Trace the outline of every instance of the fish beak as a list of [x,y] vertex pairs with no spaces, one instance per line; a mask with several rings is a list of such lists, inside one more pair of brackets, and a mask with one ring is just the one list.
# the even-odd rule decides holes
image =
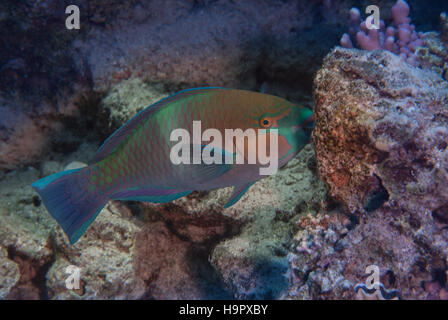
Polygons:
[[311,115],[302,125],[302,127],[308,139],[312,138],[311,137],[312,131],[314,128],[315,124],[314,119],[314,115]]

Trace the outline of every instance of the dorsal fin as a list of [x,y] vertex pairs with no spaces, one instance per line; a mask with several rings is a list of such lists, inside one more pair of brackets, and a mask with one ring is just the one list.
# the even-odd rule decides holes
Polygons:
[[136,114],[104,141],[104,143],[100,146],[91,162],[91,164],[101,161],[114,151],[116,148],[123,140],[133,130],[145,119],[151,114],[158,110],[162,107],[174,101],[180,100],[192,95],[204,93],[204,91],[223,90],[228,90],[227,88],[215,87],[203,87],[199,88],[187,89],[174,94],[163,99],[147,107]]

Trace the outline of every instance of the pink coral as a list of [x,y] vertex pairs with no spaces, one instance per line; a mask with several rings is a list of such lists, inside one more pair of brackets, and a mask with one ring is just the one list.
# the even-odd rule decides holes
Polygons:
[[356,44],[358,48],[365,50],[385,49],[399,55],[407,62],[412,65],[417,66],[418,62],[415,52],[417,48],[423,44],[419,34],[415,30],[415,26],[410,24],[411,20],[408,16],[410,11],[409,5],[403,0],[398,0],[391,9],[391,15],[395,26],[388,26],[387,29],[385,23],[381,20],[379,30],[366,28],[366,22],[362,20],[360,11],[356,8],[350,9],[350,21],[349,34],[345,33],[342,37],[340,41],[341,46],[345,48],[351,48],[355,47],[351,39],[356,39]]
[[397,25],[406,24],[410,24],[410,18],[408,18],[410,11],[409,5],[404,1],[403,0],[399,0],[391,9],[391,14],[395,24]]

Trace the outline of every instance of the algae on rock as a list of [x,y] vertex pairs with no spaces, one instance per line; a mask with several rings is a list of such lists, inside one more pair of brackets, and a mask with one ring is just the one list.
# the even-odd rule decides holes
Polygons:
[[146,83],[139,78],[132,78],[134,79],[124,80],[109,90],[106,94],[102,101],[104,108],[109,111],[109,126],[117,128],[131,118],[140,111],[165,97],[169,95],[164,89],[163,84],[157,84],[151,85]]

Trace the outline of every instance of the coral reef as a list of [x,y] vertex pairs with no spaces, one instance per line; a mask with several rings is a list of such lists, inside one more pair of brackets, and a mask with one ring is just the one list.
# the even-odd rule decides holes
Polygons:
[[420,47],[418,47],[415,53],[418,57],[419,65],[422,68],[429,69],[439,74],[446,80],[448,80],[448,43],[443,39],[439,33],[433,32],[428,32],[421,35],[424,45]]
[[[441,239],[446,244],[448,233],[440,226],[432,226],[433,237],[422,240],[422,232],[415,224],[418,219],[408,213],[398,212],[392,208],[385,208],[376,211],[360,219],[359,224],[354,223],[338,212],[328,215],[319,214],[315,217],[304,217],[297,222],[302,229],[296,234],[292,252],[288,253],[291,268],[290,281],[291,285],[289,291],[283,298],[290,299],[398,299],[445,299],[447,288],[445,272],[447,268],[446,250],[439,247]],[[371,265],[378,267],[380,284],[383,288],[370,292],[362,289],[369,275],[366,269]]]
[[[447,110],[448,84],[437,73],[413,67],[388,51],[366,51],[336,48],[326,58],[315,79],[316,127],[313,134],[319,175],[329,184],[331,195],[343,203],[358,224],[352,231],[345,230],[348,220],[322,217],[308,223],[300,222],[308,227],[298,234],[296,249],[291,258],[292,269],[311,270],[305,275],[292,275],[297,291],[289,293],[292,298],[316,298],[328,291],[332,292],[328,297],[354,297],[354,285],[366,281],[365,267],[376,264],[382,272],[382,284],[388,289],[397,289],[403,298],[442,298],[446,296],[446,283],[448,236],[443,212],[448,199],[444,190],[448,187]],[[432,290],[437,287],[437,294],[431,294],[422,287],[422,283]]]
[[[315,217],[303,217],[298,222],[301,229],[295,237],[293,249],[288,255],[291,267],[289,292],[282,297],[288,299],[367,299],[371,300],[402,299],[446,299],[448,290],[446,280],[447,265],[446,254],[447,233],[443,226],[431,223],[431,233],[427,239],[417,225],[420,221],[407,212],[403,213],[392,208],[384,208],[376,211],[360,219],[359,223],[355,223],[339,212],[328,215],[320,214]],[[370,274],[366,269],[370,266],[378,266],[381,289],[369,291],[363,289]],[[429,229],[428,222],[422,222],[426,224],[425,231]]]
[[431,212],[447,202],[448,198],[443,191],[448,182],[447,168],[448,164],[446,143],[448,132],[446,120],[448,84],[434,72],[413,67],[405,63],[397,56],[387,51],[372,51],[346,50],[337,48],[325,59],[323,67],[316,76],[315,85],[316,104],[315,111],[317,120],[313,138],[316,149],[319,171],[330,187],[332,195],[347,205],[351,212],[368,210],[370,200],[382,193],[389,202],[398,202],[404,208],[408,208],[413,211],[426,210]]

